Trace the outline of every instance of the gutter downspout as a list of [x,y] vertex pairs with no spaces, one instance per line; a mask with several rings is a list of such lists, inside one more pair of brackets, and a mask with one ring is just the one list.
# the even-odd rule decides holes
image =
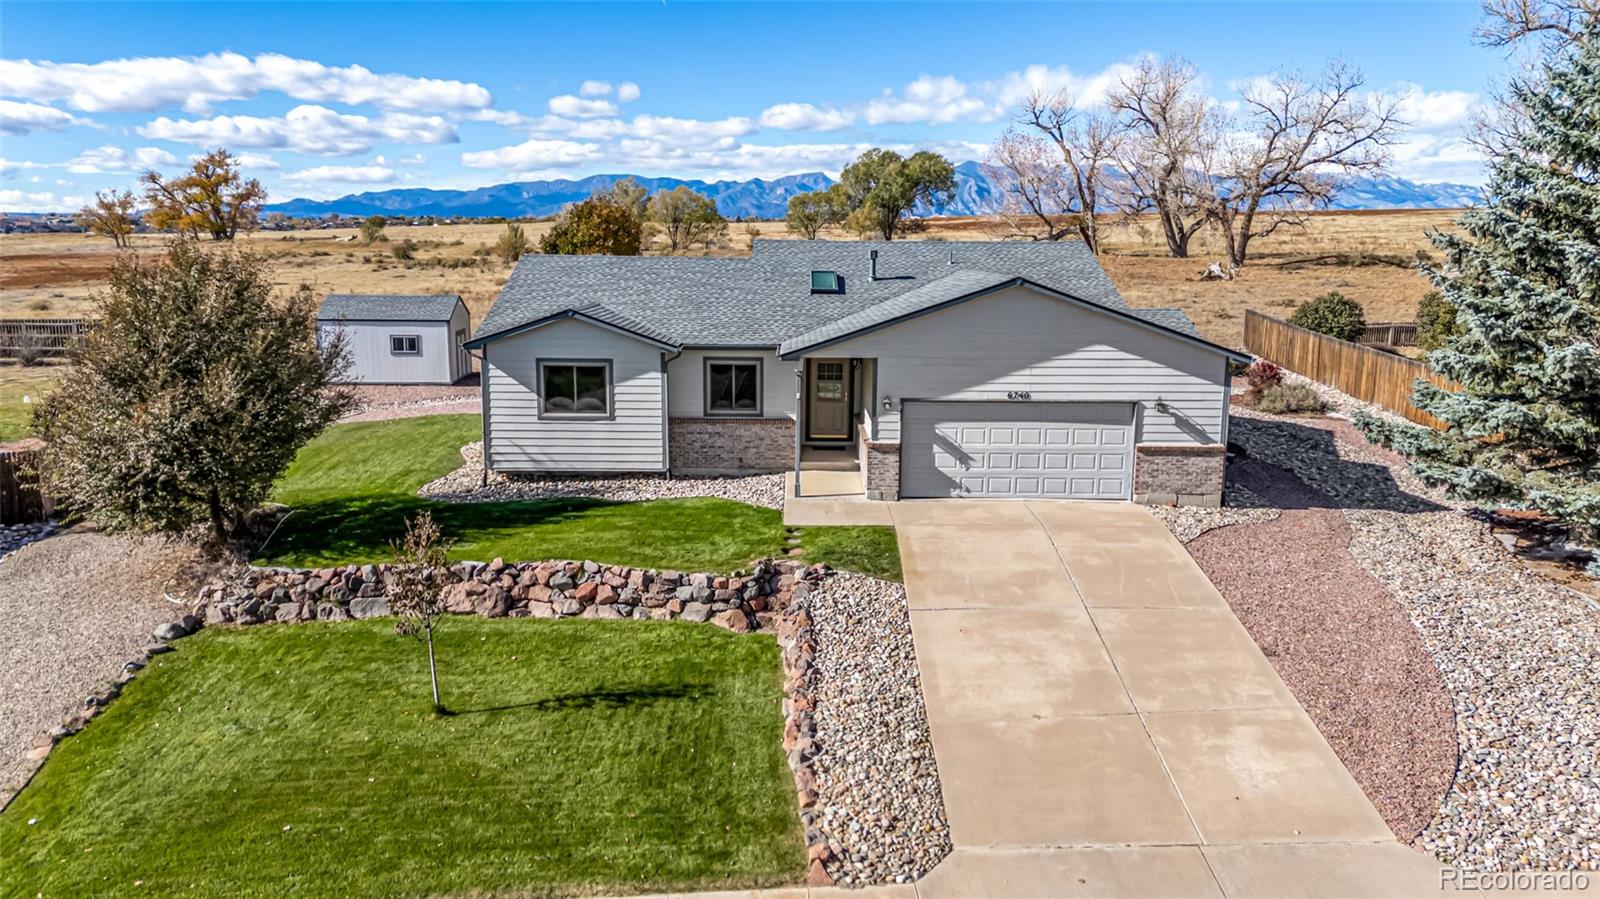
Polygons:
[[668,379],[668,366],[671,361],[681,356],[682,350],[674,351],[669,357],[664,350],[661,355],[661,372],[662,376],[661,393],[663,413],[663,445],[664,475],[669,480],[673,479],[670,461],[670,393]]
[[800,496],[801,484],[801,463],[804,427],[804,383],[805,362],[802,358],[801,365],[795,370],[796,384],[796,408],[795,451],[794,457],[795,485],[794,496],[797,500]]
[[481,356],[471,349],[467,350],[469,357],[475,356],[479,361],[480,387],[480,409],[482,440],[480,489],[486,489],[488,480],[490,451],[489,368],[487,360],[489,346],[485,344],[481,349]]

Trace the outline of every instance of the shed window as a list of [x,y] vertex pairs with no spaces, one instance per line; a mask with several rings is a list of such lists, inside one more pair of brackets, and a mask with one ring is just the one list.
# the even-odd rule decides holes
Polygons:
[[390,335],[391,353],[397,355],[420,355],[420,339],[418,335]]
[[542,384],[542,410],[545,414],[588,416],[607,416],[610,412],[610,367],[608,363],[543,363],[540,368]]
[[761,360],[721,360],[712,359],[706,361],[706,410],[709,415],[739,415],[755,417],[761,416]]

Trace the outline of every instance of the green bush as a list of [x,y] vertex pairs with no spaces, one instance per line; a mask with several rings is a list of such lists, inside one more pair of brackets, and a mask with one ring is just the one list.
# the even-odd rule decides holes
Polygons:
[[1462,330],[1457,318],[1457,309],[1438,291],[1430,291],[1419,300],[1417,315],[1417,346],[1423,350],[1432,351],[1442,348],[1450,339]]
[[1258,410],[1272,414],[1322,413],[1326,411],[1327,405],[1313,389],[1303,384],[1285,383],[1276,383],[1265,387],[1257,392],[1255,406]]
[[1289,320],[1291,324],[1319,333],[1348,341],[1358,341],[1365,331],[1366,323],[1364,312],[1360,304],[1335,291],[1320,296],[1297,309]]

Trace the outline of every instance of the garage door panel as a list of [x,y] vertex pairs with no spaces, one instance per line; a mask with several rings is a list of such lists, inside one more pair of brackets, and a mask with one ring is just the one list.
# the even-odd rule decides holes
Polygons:
[[909,497],[944,496],[1035,497],[1127,499],[1131,480],[1132,406],[1121,403],[910,402],[904,405],[902,427],[902,495]]

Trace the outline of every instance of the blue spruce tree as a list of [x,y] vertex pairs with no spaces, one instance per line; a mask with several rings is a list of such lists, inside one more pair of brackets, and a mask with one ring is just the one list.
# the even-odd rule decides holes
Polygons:
[[1449,425],[1442,431],[1363,416],[1357,421],[1369,437],[1409,457],[1420,478],[1460,499],[1539,509],[1565,519],[1583,539],[1600,537],[1600,250],[1600,27],[1591,22],[1582,37],[1545,66],[1545,79],[1513,88],[1514,98],[1528,116],[1514,149],[1492,158],[1486,204],[1465,213],[1459,221],[1463,234],[1432,234],[1445,262],[1424,271],[1458,312],[1459,328],[1428,360],[1433,370],[1461,385],[1453,392],[1419,381],[1414,389],[1415,404]]

